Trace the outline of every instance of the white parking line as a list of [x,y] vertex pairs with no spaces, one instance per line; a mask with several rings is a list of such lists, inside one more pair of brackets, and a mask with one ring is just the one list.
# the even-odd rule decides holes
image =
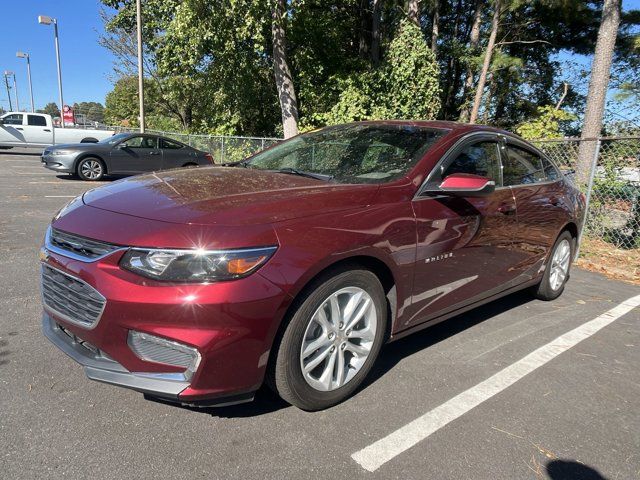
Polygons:
[[601,329],[640,305],[640,294],[627,300],[592,320],[555,339],[484,381],[467,390],[383,438],[355,453],[351,457],[366,470],[372,472],[401,453],[407,450],[470,410],[504,390],[525,376],[597,332]]

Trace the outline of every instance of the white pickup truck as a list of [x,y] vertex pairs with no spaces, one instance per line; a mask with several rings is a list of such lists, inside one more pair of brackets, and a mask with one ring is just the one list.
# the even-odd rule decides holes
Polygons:
[[114,131],[77,128],[70,127],[64,128],[54,127],[51,116],[47,114],[24,112],[9,112],[0,116],[0,149],[15,148],[39,148],[57,144],[63,144],[97,142],[113,135]]

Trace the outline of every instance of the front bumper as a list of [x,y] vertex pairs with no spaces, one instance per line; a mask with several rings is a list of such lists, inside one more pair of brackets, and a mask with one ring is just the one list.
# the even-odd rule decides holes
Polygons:
[[86,376],[90,379],[131,389],[154,396],[165,398],[171,400],[177,400],[179,394],[189,386],[189,382],[171,378],[174,374],[130,372],[123,366],[98,349],[85,346],[83,339],[62,328],[47,313],[43,313],[42,324],[43,334],[57,347],[74,360],[83,366]]
[[[81,261],[44,248],[40,256],[44,264],[76,278],[95,289],[105,300],[104,308],[97,322],[89,328],[46,308],[43,318],[43,333],[50,341],[83,366],[87,376],[91,379],[136,390],[151,396],[187,405],[216,406],[249,401],[262,383],[272,342],[289,299],[283,291],[257,273],[241,280],[203,285],[169,285],[151,281],[119,268],[119,261],[125,249],[120,249],[95,261]],[[192,376],[185,376],[183,368],[144,360],[136,355],[127,342],[129,331],[147,333],[197,349],[201,356],[199,366]],[[86,348],[87,342],[93,349]]]
[[41,161],[44,167],[51,170],[63,173],[74,173],[75,155],[59,155],[43,154],[41,157]]

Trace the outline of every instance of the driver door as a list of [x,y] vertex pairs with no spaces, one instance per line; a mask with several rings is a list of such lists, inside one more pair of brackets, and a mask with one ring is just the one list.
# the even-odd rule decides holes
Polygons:
[[110,153],[111,163],[110,173],[135,173],[148,172],[162,169],[162,152],[158,147],[158,137],[147,135],[135,135],[121,142],[114,147]]
[[438,185],[449,175],[456,173],[465,173],[479,175],[495,181],[497,189],[489,195],[480,197],[453,195],[419,195],[412,201],[417,224],[417,244],[411,312],[405,328],[452,311],[508,288],[517,275],[511,268],[516,258],[513,251],[515,231],[517,227],[516,206],[510,187],[502,187],[500,152],[498,140],[494,135],[480,139],[470,140],[446,154],[444,162],[431,175],[428,182]]

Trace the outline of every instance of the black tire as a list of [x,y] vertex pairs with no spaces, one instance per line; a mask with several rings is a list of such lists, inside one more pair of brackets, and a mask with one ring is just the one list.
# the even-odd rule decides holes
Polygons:
[[[289,321],[280,339],[274,347],[274,361],[270,369],[268,384],[273,387],[283,400],[303,410],[314,411],[328,408],[341,402],[353,394],[368,374],[378,355],[386,334],[387,308],[384,290],[377,276],[370,271],[354,267],[335,271],[320,278],[307,288],[296,301]],[[340,387],[330,391],[321,391],[314,388],[309,384],[303,375],[301,364],[301,351],[306,329],[315,313],[331,294],[348,287],[356,287],[363,290],[370,296],[376,316],[376,332],[368,355],[353,377]],[[344,359],[347,353],[342,353]]]
[[85,181],[97,181],[102,179],[106,173],[106,169],[104,163],[98,157],[85,157],[79,161],[76,168],[76,172],[78,176],[81,179]]
[[[566,283],[570,276],[570,271],[571,265],[575,252],[575,239],[569,231],[565,231],[560,234],[551,250],[547,259],[547,264],[541,281],[537,286],[532,289],[535,297],[541,300],[549,301],[557,298],[563,293]],[[564,242],[568,242],[570,251],[569,258],[566,274],[560,285],[554,288],[551,280],[554,263],[554,257],[557,251]]]
[[200,166],[196,163],[190,163],[192,162],[188,163],[187,163],[182,166],[184,168],[192,168]]

